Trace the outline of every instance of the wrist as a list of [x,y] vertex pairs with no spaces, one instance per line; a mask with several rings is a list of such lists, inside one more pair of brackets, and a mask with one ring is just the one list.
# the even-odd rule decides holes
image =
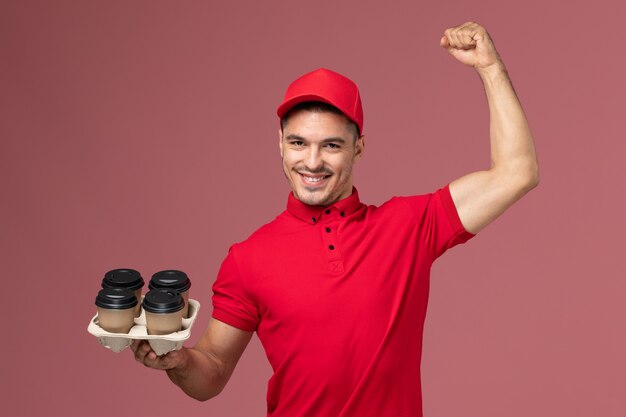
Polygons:
[[509,80],[508,72],[502,61],[498,61],[494,63],[484,67],[476,68],[477,72],[484,84],[489,84],[493,85],[500,81],[504,81]]
[[176,352],[175,351],[176,358],[175,362],[171,368],[165,369],[168,375],[173,381],[182,379],[186,372],[189,361],[189,353],[187,348],[183,347],[183,348]]

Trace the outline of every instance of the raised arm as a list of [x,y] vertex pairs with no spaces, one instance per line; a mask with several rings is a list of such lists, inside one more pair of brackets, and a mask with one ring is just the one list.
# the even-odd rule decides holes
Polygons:
[[184,348],[159,357],[153,352],[146,341],[134,341],[131,347],[135,354],[136,360],[151,368],[165,370],[172,381],[191,397],[201,401],[207,400],[219,394],[226,384],[243,352],[251,339],[253,332],[246,332],[211,318],[204,336],[194,348]]
[[539,178],[538,167],[532,135],[522,108],[505,67],[487,31],[481,26],[471,21],[459,26],[447,29],[440,41],[440,45],[445,48],[459,61],[476,69],[484,85],[489,107],[490,119],[491,165],[489,169],[468,174],[450,183],[450,192],[462,223],[467,231],[475,234],[493,221],[508,208],[538,184]]

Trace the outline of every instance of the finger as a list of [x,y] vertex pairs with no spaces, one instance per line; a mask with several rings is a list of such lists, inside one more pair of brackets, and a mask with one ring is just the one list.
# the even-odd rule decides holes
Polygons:
[[140,350],[141,350],[140,362],[145,366],[150,368],[157,369],[163,369],[160,357],[148,346],[142,346]]
[[455,42],[455,46],[459,49],[469,49],[472,47],[471,43],[473,39],[473,33],[471,29],[465,28],[460,28],[452,32]]
[[466,29],[460,29],[454,32],[454,34],[457,48],[460,49],[469,49],[468,41],[469,42],[470,42],[472,38],[472,34]]
[[449,45],[458,49],[470,49],[475,48],[476,44],[475,34],[481,29],[480,25],[473,22],[466,22],[458,26],[446,29],[444,33],[448,40]]
[[139,346],[141,341],[133,339],[131,342],[130,348],[135,354]]
[[159,356],[152,350],[150,349],[147,354],[146,356],[147,360],[152,362],[153,364],[159,360]]
[[135,343],[134,348],[135,360],[146,365],[149,358],[149,354],[151,351],[149,344],[144,340]]
[[140,345],[134,353],[135,360],[143,364],[145,360],[146,352],[144,352]]
[[464,29],[468,28],[470,29],[474,29],[480,26],[476,23],[471,21],[468,21],[464,23],[460,25],[459,24],[459,28]]
[[462,36],[463,45],[467,45],[468,49],[476,47],[479,40],[482,40],[488,38],[488,34],[484,28],[478,24],[473,22],[466,22],[463,26],[461,31],[463,35]]
[[454,28],[449,28],[444,31],[444,37],[447,39],[448,47],[456,48],[457,47],[456,42]]
[[158,366],[162,369],[169,369],[173,368],[178,364],[180,360],[179,351],[172,351],[158,358]]
[[138,354],[141,346],[142,342],[141,340],[132,340],[131,343],[130,347],[133,352],[133,353],[135,356],[136,359]]
[[151,351],[147,356],[145,363],[147,367],[148,366],[155,369],[166,370],[174,368],[180,363],[179,351],[173,351],[161,356],[157,356],[155,352]]
[[131,343],[131,347],[135,354],[136,361],[141,363],[145,366],[150,368],[164,370],[170,369],[177,366],[181,360],[180,351],[176,350],[160,356],[154,351],[147,340],[138,340]]
[[471,49],[476,47],[476,41],[474,38],[475,33],[473,31],[469,30],[464,30],[459,33],[459,41],[463,49]]

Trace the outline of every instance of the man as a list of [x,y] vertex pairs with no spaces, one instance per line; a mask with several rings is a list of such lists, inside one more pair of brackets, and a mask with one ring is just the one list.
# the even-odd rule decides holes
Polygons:
[[268,416],[421,416],[420,360],[431,263],[448,249],[471,238],[538,183],[538,169],[532,138],[527,122],[503,64],[485,28],[471,22],[446,30],[440,42],[457,60],[476,69],[483,82],[489,104],[492,166],[487,170],[471,173],[428,195],[393,198],[379,207],[362,205],[352,182],[352,167],[364,151],[363,115],[357,86],[342,75],[322,69],[307,74],[292,83],[277,113],[281,119],[279,143],[285,174],[292,188],[286,211],[251,235],[246,241],[232,246],[214,285],[214,313],[206,332],[195,348],[185,348],[158,358],[144,341],[132,345],[137,360],[150,367],[166,370],[171,380],[191,396],[204,401],[218,394],[224,387],[255,330],[260,338],[274,372],[268,387]]

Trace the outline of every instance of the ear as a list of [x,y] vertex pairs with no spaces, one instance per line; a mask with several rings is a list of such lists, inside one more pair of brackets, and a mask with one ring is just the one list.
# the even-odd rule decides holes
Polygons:
[[355,145],[355,158],[356,160],[360,159],[364,151],[365,145],[365,139],[364,135],[362,135],[356,140]]
[[280,155],[282,159],[283,157],[283,134],[282,127],[278,129],[279,145]]

